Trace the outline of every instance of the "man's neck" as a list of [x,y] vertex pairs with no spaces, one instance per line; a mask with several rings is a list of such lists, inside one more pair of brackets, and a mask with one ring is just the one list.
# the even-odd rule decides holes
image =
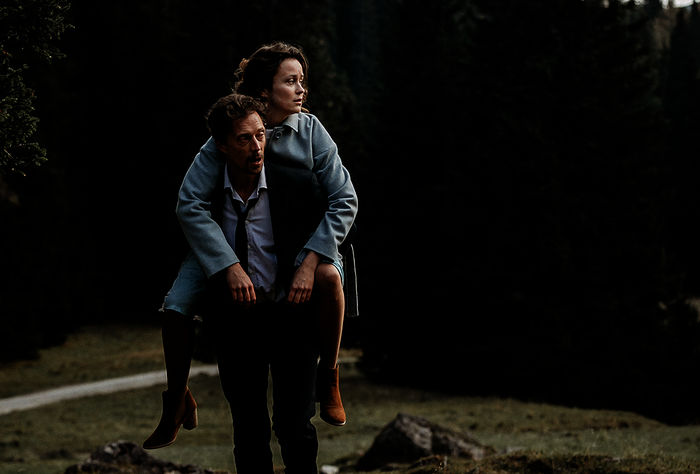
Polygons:
[[233,187],[244,202],[247,202],[249,198],[258,186],[259,179],[259,175],[235,175],[229,172],[229,179]]

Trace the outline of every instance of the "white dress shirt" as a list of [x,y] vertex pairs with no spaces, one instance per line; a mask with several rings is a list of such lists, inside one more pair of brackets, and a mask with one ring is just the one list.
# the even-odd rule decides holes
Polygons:
[[249,198],[245,203],[229,181],[228,166],[224,169],[224,189],[226,197],[223,210],[222,228],[225,236],[231,248],[235,249],[235,233],[238,220],[238,216],[231,200],[239,201],[241,205],[241,210],[245,210],[249,202],[254,199],[258,200],[249,211],[246,221],[246,231],[248,242],[248,274],[254,286],[257,296],[267,299],[278,300],[282,297],[276,286],[277,260],[274,248],[274,240],[264,166],[259,178],[258,185]]

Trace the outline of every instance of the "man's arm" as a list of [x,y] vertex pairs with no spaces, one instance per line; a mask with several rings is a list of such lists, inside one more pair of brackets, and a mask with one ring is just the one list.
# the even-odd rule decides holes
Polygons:
[[197,155],[187,172],[179,191],[176,213],[186,238],[206,275],[209,277],[239,262],[239,260],[228,243],[220,226],[212,217],[211,208],[211,201],[216,187],[220,181],[224,171],[224,161],[218,157],[218,153],[213,139],[211,137]]

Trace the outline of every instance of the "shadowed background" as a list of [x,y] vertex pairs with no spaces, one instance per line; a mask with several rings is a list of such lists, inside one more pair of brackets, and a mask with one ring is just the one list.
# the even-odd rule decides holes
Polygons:
[[[694,131],[700,126],[700,17],[697,6],[664,10],[658,2],[540,1],[443,1],[430,6],[412,0],[287,2],[188,1],[96,2],[77,0],[45,17],[31,12],[40,2],[12,2],[1,10],[0,26],[30,25],[27,35],[3,43],[3,65],[29,64],[23,79],[34,90],[39,129],[32,138],[46,148],[48,161],[38,168],[25,167],[25,176],[5,166],[1,173],[0,302],[4,339],[0,354],[3,360],[32,357],[40,347],[61,343],[66,334],[86,323],[124,321],[158,324],[157,310],[187,249],[174,215],[177,190],[191,160],[208,136],[202,116],[210,104],[229,92],[237,63],[261,44],[279,39],[302,45],[309,58],[310,109],[332,134],[359,193],[358,242],[361,318],[347,323],[344,345],[363,348],[365,372],[385,381],[469,394],[502,395],[580,405],[629,409],[672,422],[698,421],[694,376],[700,367],[700,323],[691,303],[700,293],[696,226],[700,193]],[[59,11],[71,27],[54,43],[66,57],[43,63],[22,41],[32,42],[33,25],[54,21]]]

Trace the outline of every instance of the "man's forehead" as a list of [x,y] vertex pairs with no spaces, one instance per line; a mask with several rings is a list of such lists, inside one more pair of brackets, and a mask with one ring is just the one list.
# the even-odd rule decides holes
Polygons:
[[263,128],[264,131],[264,125],[262,120],[259,114],[254,111],[246,116],[233,122],[233,131],[234,135],[250,133],[256,132]]

